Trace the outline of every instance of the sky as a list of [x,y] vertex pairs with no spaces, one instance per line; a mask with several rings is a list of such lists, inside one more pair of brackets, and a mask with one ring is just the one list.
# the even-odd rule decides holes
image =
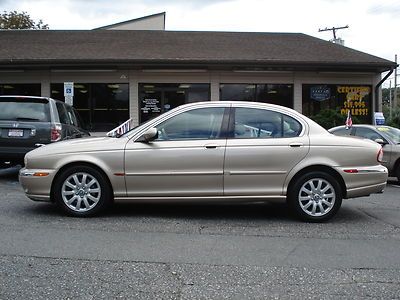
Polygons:
[[400,38],[397,32],[400,28],[400,0],[244,0],[96,0],[0,0],[0,12],[13,10],[27,12],[35,22],[40,19],[52,29],[91,29],[166,11],[166,30],[201,31],[277,32],[297,32],[306,34],[329,41],[333,36],[332,31],[318,32],[319,29],[347,26],[350,28],[337,31],[337,36],[345,40],[345,46],[373,55],[393,61],[395,60],[395,53],[399,55],[398,62],[400,62]]

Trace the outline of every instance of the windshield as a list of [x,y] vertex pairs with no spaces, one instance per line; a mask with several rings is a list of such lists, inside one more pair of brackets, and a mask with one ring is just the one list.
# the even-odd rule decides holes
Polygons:
[[377,127],[377,130],[383,135],[387,138],[391,140],[396,144],[400,144],[400,130],[396,128],[387,126],[383,126],[385,127]]
[[20,121],[39,122],[49,122],[50,120],[49,108],[48,101],[44,99],[15,98],[11,97],[5,98],[0,98],[0,120]]

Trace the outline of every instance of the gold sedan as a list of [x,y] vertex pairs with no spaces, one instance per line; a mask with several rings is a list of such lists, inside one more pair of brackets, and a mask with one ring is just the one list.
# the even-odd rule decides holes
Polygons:
[[33,150],[25,156],[25,167],[20,172],[20,181],[27,196],[32,200],[56,202],[67,214],[74,216],[92,216],[104,211],[111,203],[119,201],[165,202],[193,201],[206,202],[222,201],[237,202],[256,202],[272,200],[286,201],[290,209],[300,219],[313,222],[326,221],[335,215],[340,207],[343,199],[365,196],[384,191],[388,174],[387,169],[381,165],[382,147],[374,142],[333,135],[305,116],[289,108],[268,104],[248,102],[221,102],[194,103],[181,106],[143,124],[120,136],[114,137],[97,137],[59,142]]

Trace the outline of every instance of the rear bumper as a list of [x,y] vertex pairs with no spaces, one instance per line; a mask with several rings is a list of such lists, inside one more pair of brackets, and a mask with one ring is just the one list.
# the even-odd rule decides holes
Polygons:
[[[381,193],[385,189],[388,177],[388,169],[380,164],[375,166],[363,167],[339,168],[337,169],[342,176],[344,180],[346,187],[346,193],[345,198],[351,198],[367,196],[374,193]],[[350,169],[353,170],[357,170],[357,172],[351,173],[345,171]]]
[[22,164],[24,159],[25,154],[29,152],[30,151],[35,149],[35,147],[0,147],[0,165],[7,163],[7,165]]

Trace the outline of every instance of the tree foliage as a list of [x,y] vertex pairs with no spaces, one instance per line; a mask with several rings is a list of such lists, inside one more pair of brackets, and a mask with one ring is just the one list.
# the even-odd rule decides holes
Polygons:
[[[385,118],[385,124],[395,127],[400,128],[400,92],[398,92],[397,99],[397,106],[393,108],[393,104],[390,102],[393,102],[394,98],[394,88],[388,89],[389,88],[385,88],[383,89],[382,89],[383,111]],[[392,101],[389,101],[389,95],[391,94],[392,100],[391,98]],[[390,105],[392,105],[392,110],[390,113]]]
[[25,12],[9,11],[11,12],[4,11],[0,16],[0,29],[49,29],[49,28],[48,24],[44,24],[42,20],[36,21],[32,20],[32,18]]
[[[328,129],[341,125],[345,125],[345,120],[346,122],[347,115],[341,115],[340,111],[333,109],[324,109],[326,110],[322,110],[313,116],[311,116],[311,120],[312,119],[320,125],[326,129]],[[357,117],[353,116],[352,115],[352,120],[354,124],[360,123]]]
[[385,124],[386,124],[393,127],[400,128],[400,106],[395,107],[393,108],[391,113],[390,114],[390,109],[388,105],[384,105],[383,107],[383,111],[385,118]]

